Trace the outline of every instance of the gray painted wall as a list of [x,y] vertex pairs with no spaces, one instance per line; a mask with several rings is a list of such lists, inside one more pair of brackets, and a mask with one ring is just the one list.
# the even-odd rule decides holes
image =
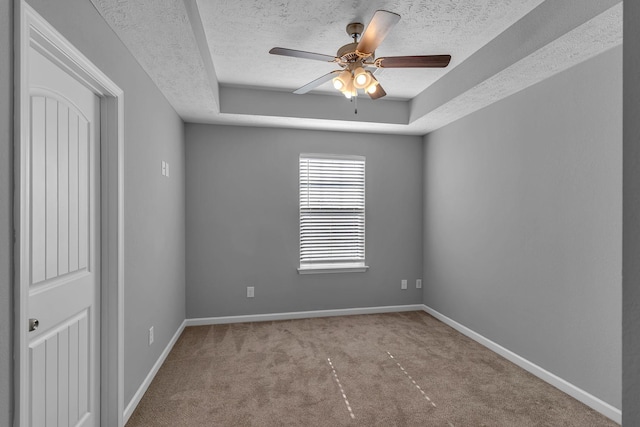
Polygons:
[[637,51],[640,44],[640,32],[636,30],[640,19],[640,2],[626,1],[624,5],[624,136],[623,152],[624,156],[623,171],[623,328],[623,426],[640,426],[640,262],[640,197],[640,125],[640,56]]
[[425,137],[424,303],[438,311],[616,407],[621,408],[622,174],[622,48],[616,48],[462,119]]
[[13,59],[12,55],[13,39],[13,13],[12,0],[1,0],[0,5],[0,427],[7,427],[11,425],[13,408],[12,393],[12,324],[13,307],[12,300],[12,250],[13,246],[12,229],[12,160],[13,153],[12,118]]
[[[415,137],[200,125],[187,124],[186,129],[187,248],[187,316],[191,318],[421,303],[421,291],[415,288],[415,279],[421,276],[422,220],[422,145],[420,137]],[[299,261],[298,160],[300,153],[334,153],[366,156],[366,258],[370,269],[364,273],[298,275],[297,270]],[[255,299],[246,299],[247,285],[255,286]],[[401,279],[407,279],[411,285],[408,290],[400,290]]]
[[[185,318],[184,175],[184,124],[157,88],[88,0],[30,0],[29,3],[119,86],[125,93],[125,271],[125,406],[129,402],[174,334]],[[161,160],[169,161],[171,178],[161,176]],[[148,328],[155,326],[155,344],[148,347]]]

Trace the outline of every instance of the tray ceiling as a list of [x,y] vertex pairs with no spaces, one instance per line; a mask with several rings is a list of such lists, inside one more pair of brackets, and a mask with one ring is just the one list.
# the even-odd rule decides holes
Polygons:
[[[309,128],[409,134],[424,134],[622,43],[622,3],[618,0],[539,0],[391,1],[235,0],[92,0],[95,6],[184,120],[190,122]],[[376,56],[452,54],[452,61],[447,69],[386,69],[378,77],[389,96],[376,101],[358,97],[358,114],[354,113],[356,106],[334,90],[329,81],[306,95],[293,95],[293,90],[337,68],[334,64],[268,54],[269,49],[276,46],[334,55],[339,47],[351,41],[344,29],[349,22],[368,23],[376,9],[391,10],[402,17],[378,49]]]

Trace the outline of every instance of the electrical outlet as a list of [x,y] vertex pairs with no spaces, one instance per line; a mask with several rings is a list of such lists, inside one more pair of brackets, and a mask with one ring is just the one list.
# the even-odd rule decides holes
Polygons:
[[165,171],[165,176],[168,177],[169,177],[169,163],[167,162],[165,162],[166,166]]
[[416,287],[417,289],[421,289],[422,287],[422,279],[416,279]]
[[149,346],[153,344],[154,340],[154,328],[153,326],[149,328],[149,334],[148,336]]
[[165,161],[161,161],[161,172],[162,176],[166,176],[166,171],[167,165]]
[[252,286],[248,286],[247,289],[247,298],[254,298],[254,287]]
[[405,279],[404,278],[401,282],[401,289],[406,290],[407,288],[407,280]]

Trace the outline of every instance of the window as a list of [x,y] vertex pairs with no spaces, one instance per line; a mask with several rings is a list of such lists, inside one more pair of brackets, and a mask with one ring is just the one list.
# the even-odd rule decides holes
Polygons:
[[300,236],[300,273],[366,271],[365,258],[365,158],[360,156],[349,156],[301,154],[299,164]]

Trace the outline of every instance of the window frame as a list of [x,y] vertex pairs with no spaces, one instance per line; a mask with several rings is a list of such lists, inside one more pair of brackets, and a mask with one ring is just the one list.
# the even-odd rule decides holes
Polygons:
[[[298,169],[298,200],[299,218],[298,229],[299,233],[298,272],[300,274],[337,273],[366,272],[369,267],[366,263],[366,157],[358,155],[326,154],[307,153],[301,153],[299,156]],[[363,229],[362,238],[362,252],[363,256],[361,260],[351,261],[342,261],[337,260],[325,262],[309,262],[305,263],[302,261],[303,231],[303,227],[302,222],[303,218],[302,191],[302,163],[304,159],[325,160],[332,160],[361,161],[363,173],[362,186],[362,224]]]

